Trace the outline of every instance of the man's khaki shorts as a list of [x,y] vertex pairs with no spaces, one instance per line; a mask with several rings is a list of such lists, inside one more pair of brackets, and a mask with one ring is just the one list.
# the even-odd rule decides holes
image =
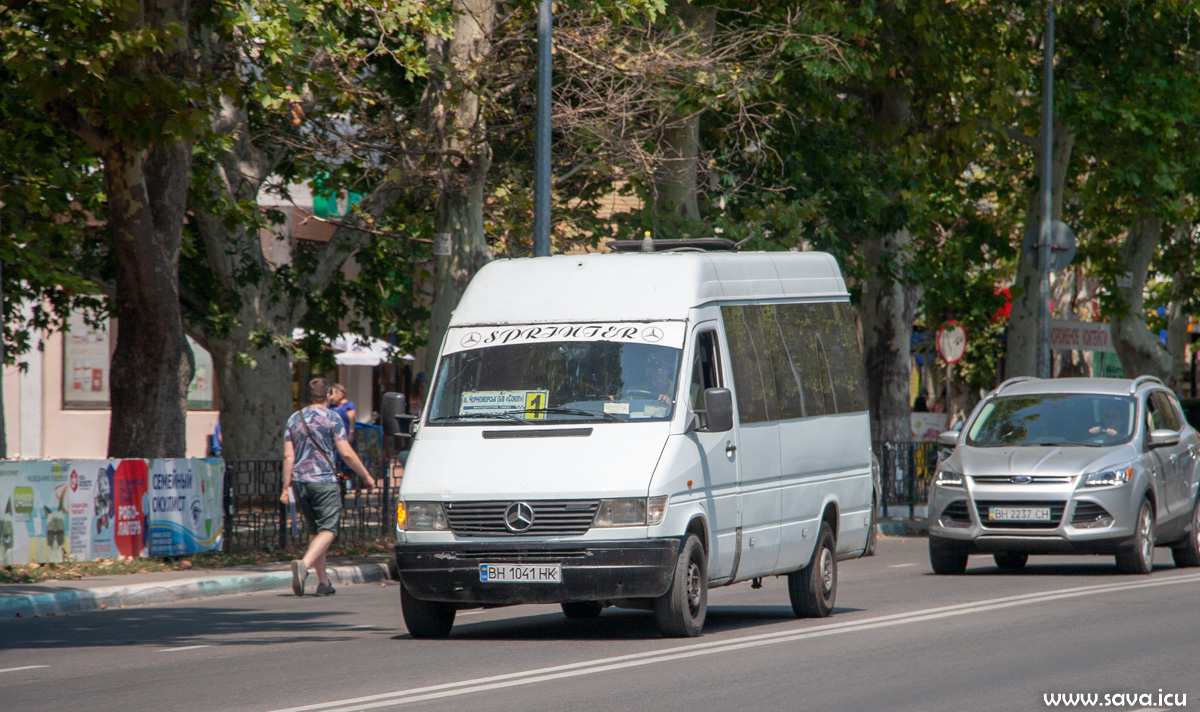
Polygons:
[[340,483],[334,482],[298,482],[294,484],[300,509],[304,516],[309,534],[314,535],[321,531],[328,531],[338,535],[342,507]]

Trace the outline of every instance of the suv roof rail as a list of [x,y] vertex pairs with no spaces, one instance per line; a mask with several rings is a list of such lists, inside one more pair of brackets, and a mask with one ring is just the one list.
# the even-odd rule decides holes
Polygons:
[[1007,379],[994,389],[993,393],[997,394],[1007,387],[1020,382],[1041,380],[1037,377],[1027,376],[1020,376]]
[[1135,394],[1139,386],[1143,383],[1152,383],[1165,386],[1164,382],[1159,378],[1154,376],[1145,375],[1137,377],[1132,381],[1129,392],[1131,395]]

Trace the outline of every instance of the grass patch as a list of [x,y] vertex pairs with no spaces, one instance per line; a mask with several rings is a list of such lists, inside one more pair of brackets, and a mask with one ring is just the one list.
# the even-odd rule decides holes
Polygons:
[[[186,570],[208,570],[288,561],[302,557],[304,549],[299,546],[278,549],[232,552],[211,552],[179,557],[155,558],[135,558],[131,557],[0,567],[0,584],[29,584],[52,580],[67,580],[103,576]],[[332,558],[358,557],[393,553],[394,541],[383,538],[367,542],[334,543],[327,555]]]

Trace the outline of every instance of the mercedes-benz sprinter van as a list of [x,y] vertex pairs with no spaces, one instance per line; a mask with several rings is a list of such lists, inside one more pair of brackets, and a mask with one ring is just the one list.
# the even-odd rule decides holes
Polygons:
[[607,605],[652,610],[664,636],[698,636],[705,620],[708,588],[785,574],[796,615],[828,616],[837,595],[837,561],[868,550],[875,493],[864,370],[848,293],[836,261],[826,253],[681,253],[597,254],[499,260],[480,269],[452,317],[405,469],[397,513],[397,555],[404,620],[414,637],[446,637],[459,609],[525,603],[558,603],[570,618],[593,618]]

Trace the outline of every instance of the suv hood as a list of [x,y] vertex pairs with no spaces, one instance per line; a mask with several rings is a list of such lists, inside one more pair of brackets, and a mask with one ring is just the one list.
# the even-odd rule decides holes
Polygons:
[[960,445],[946,462],[947,466],[968,476],[985,475],[1024,475],[1069,476],[1092,472],[1106,468],[1126,465],[1136,458],[1137,452],[1130,443],[1117,446],[1105,448],[1079,446],[1050,446],[985,448]]
[[[535,426],[482,426],[422,427],[408,458],[401,486],[401,499],[415,501],[491,500],[520,498],[539,499],[559,499],[646,496],[652,476],[663,451],[670,429],[669,422],[631,423],[564,424],[551,427]],[[592,432],[585,436],[550,437],[533,435],[588,430]],[[484,438],[484,432],[525,437]]]

